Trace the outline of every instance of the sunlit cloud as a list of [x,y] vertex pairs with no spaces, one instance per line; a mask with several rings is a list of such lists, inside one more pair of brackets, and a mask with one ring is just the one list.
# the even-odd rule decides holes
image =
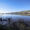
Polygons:
[[10,13],[11,11],[6,10],[8,9],[1,8],[0,11],[0,13]]
[[3,9],[2,7],[1,9]]
[[20,11],[24,9],[25,8],[19,9],[13,9],[9,8],[11,9],[5,8],[0,8],[0,13],[8,13]]

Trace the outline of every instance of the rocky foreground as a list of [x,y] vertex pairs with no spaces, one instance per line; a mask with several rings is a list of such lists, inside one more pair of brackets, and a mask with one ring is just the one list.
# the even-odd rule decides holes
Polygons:
[[[24,20],[23,19],[19,19],[15,22],[10,21],[13,19],[9,18],[8,19],[8,26],[0,24],[0,30],[30,30],[30,27],[27,23],[26,25],[27,22],[24,23]],[[1,17],[0,20],[2,23],[2,19]],[[3,21],[6,21],[7,19],[6,20],[4,19]],[[30,22],[29,21],[29,23],[30,23]]]

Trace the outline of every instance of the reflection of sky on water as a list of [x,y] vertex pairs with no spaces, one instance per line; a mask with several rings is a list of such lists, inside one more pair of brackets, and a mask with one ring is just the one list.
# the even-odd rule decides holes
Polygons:
[[5,14],[1,16],[0,17],[5,18],[11,18],[15,19],[22,18],[25,20],[25,19],[28,20],[30,19],[30,16],[26,16],[20,15],[16,15],[12,14],[14,15],[10,14]]
[[6,26],[8,22],[7,21],[3,21],[2,24],[5,25],[6,23]]
[[1,22],[0,20],[0,24],[5,25],[6,23],[6,26],[8,22],[7,21],[3,21]]
[[[16,15],[12,14],[14,15],[10,14],[4,14],[1,16],[0,17],[2,17],[3,20],[4,17],[4,19],[8,18],[12,18],[15,22],[17,19],[21,19],[21,18],[25,20],[23,21],[30,21],[30,16],[26,16],[20,15]],[[3,24],[6,24],[8,22],[4,21]]]

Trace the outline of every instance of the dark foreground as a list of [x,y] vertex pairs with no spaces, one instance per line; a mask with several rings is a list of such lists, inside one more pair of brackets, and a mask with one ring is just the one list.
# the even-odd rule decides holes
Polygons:
[[[28,24],[25,24],[29,22],[26,22],[24,23],[24,20],[23,19],[18,19],[16,22],[13,22],[11,23],[11,18],[8,18],[8,26],[7,25],[2,25],[2,24],[0,24],[0,30],[30,30],[30,26]],[[7,19],[5,20],[4,18],[3,21],[7,21]],[[2,18],[0,18],[0,20],[2,22]],[[30,23],[30,22],[29,23]],[[10,23],[11,23],[11,24]]]

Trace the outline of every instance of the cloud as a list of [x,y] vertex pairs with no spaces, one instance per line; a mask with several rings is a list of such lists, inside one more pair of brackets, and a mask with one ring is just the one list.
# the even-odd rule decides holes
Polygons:
[[10,11],[4,10],[0,10],[0,13],[10,13]]
[[7,13],[12,12],[8,10],[3,8],[0,8],[0,13]]
[[1,9],[3,9],[2,7]]
[[9,8],[11,9],[8,8],[0,8],[0,13],[8,13],[20,11],[23,11],[24,8],[20,9],[15,9],[17,8],[13,9]]

